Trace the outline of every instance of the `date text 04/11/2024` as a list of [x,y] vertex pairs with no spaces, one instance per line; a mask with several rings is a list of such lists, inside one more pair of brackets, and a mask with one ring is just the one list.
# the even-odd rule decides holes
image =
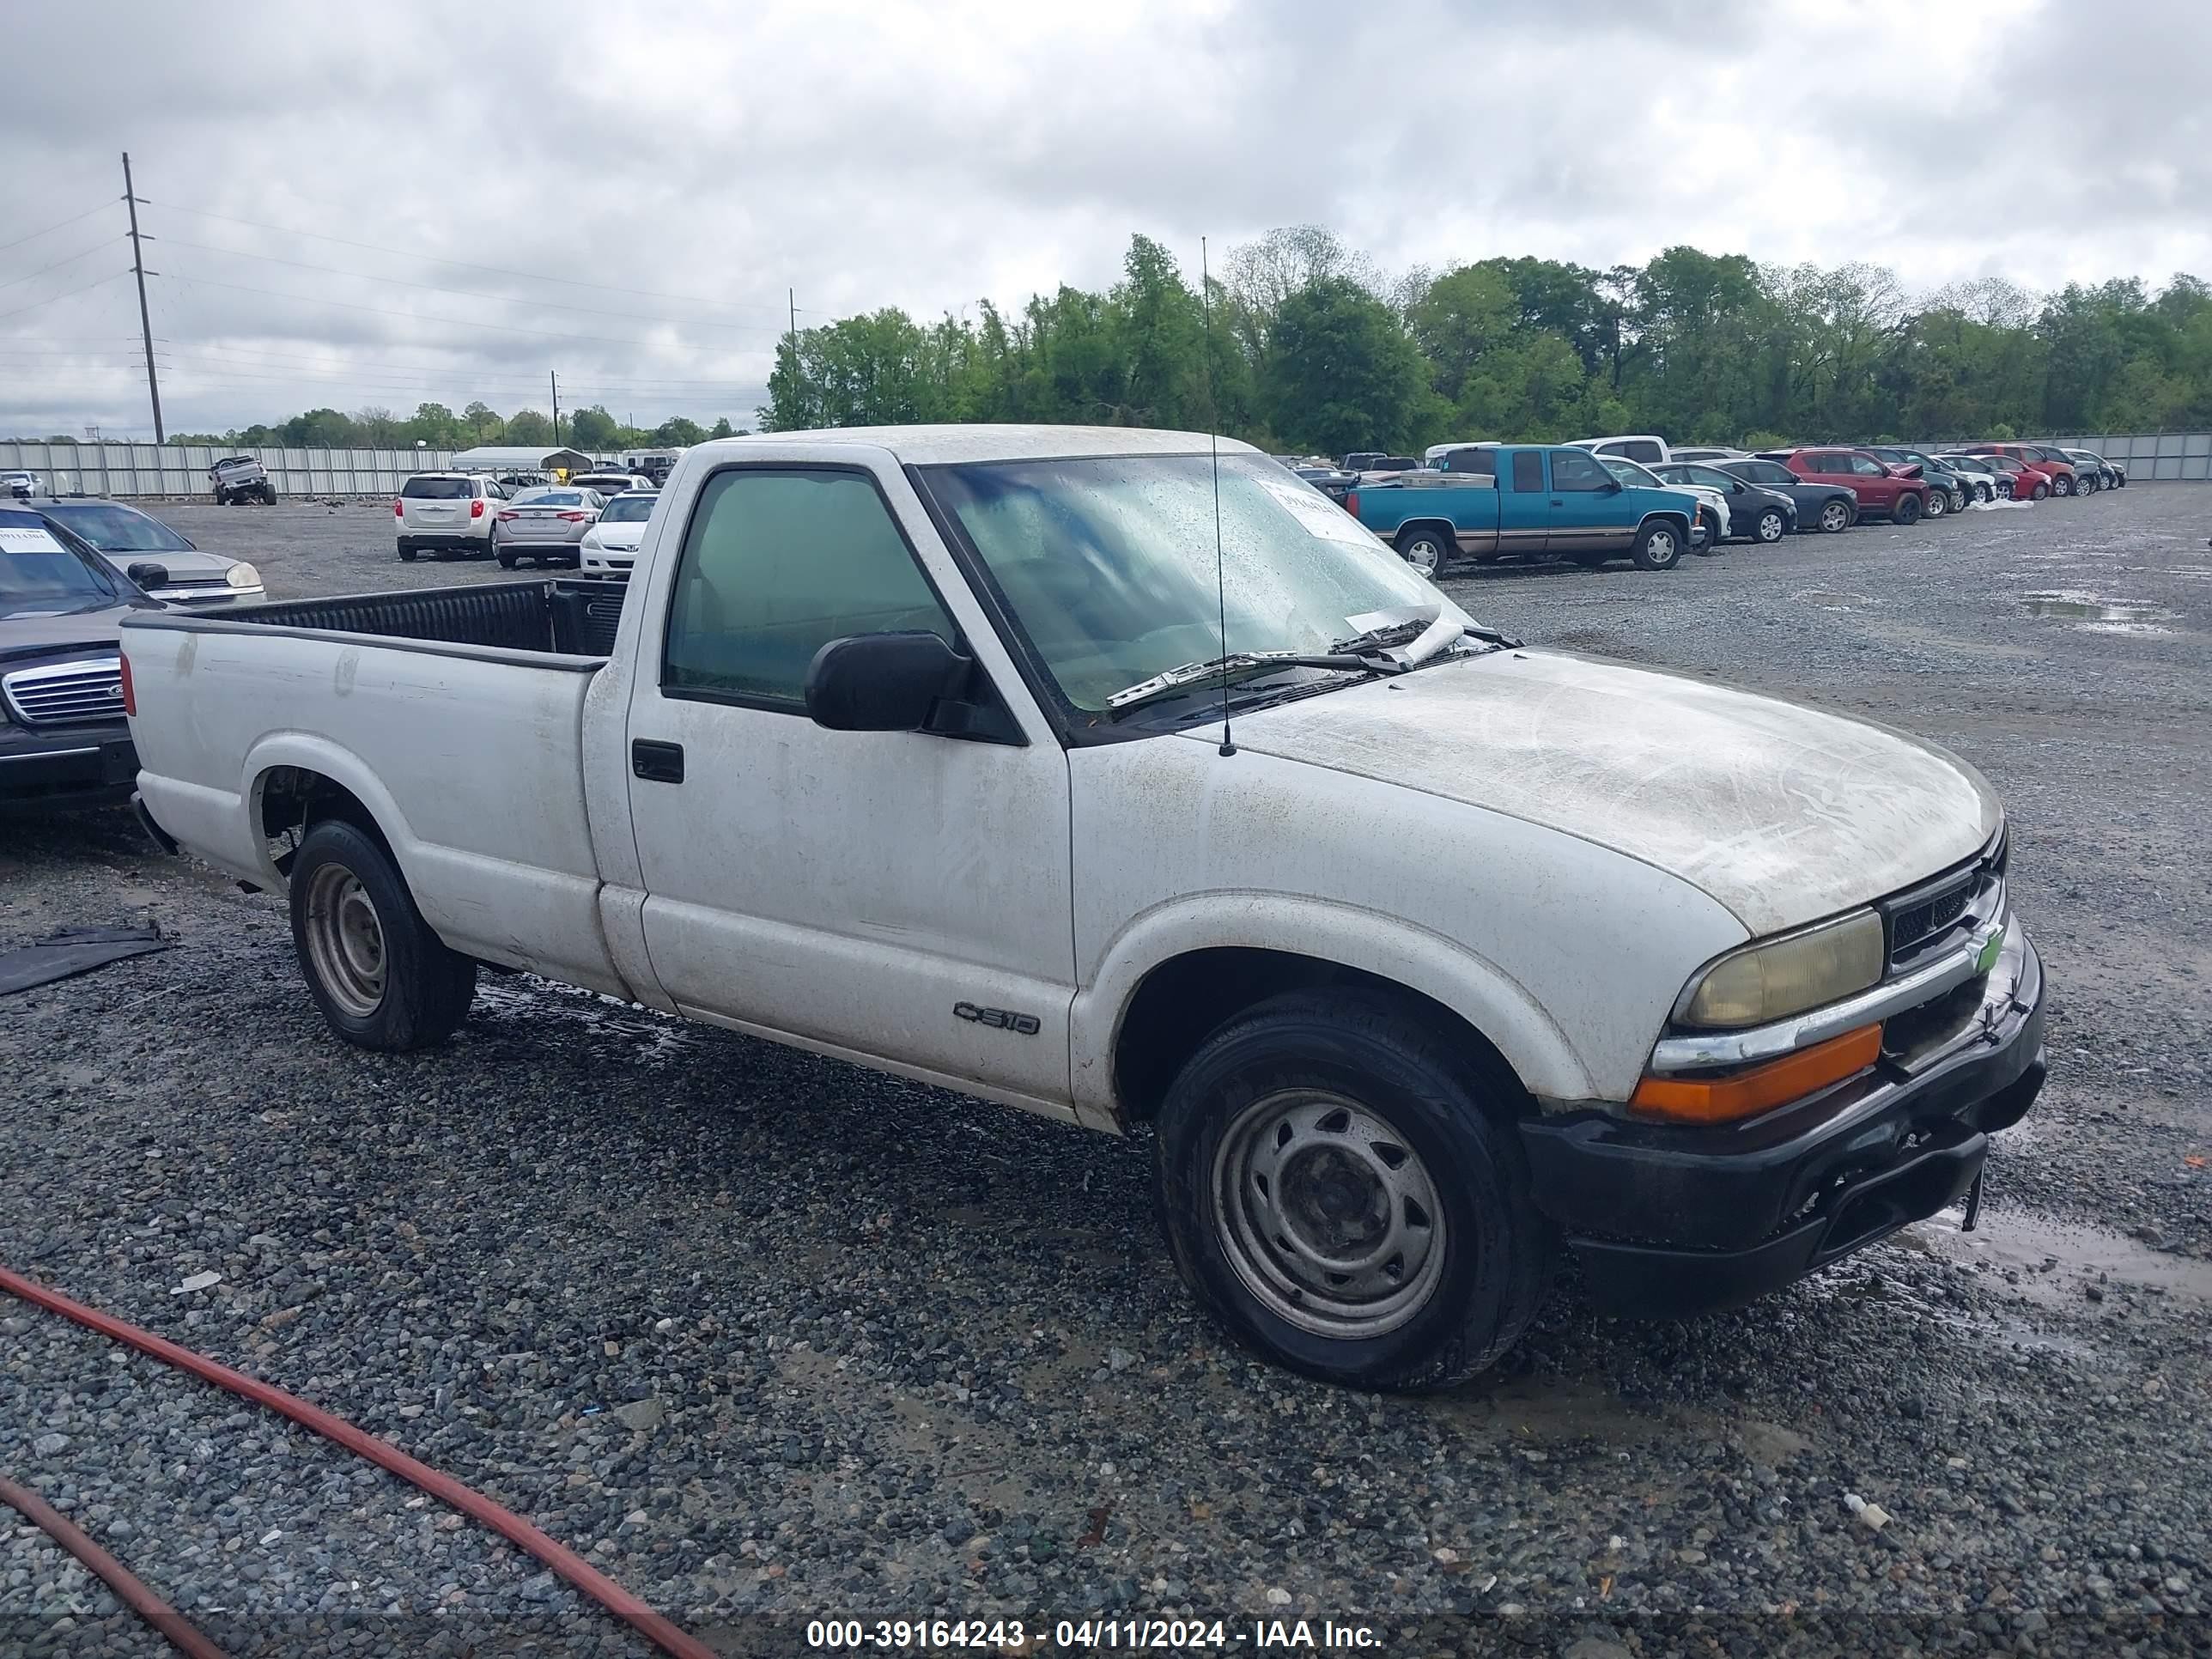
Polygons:
[[1256,1620],[1242,1629],[1224,1620],[1092,1618],[1058,1620],[1033,1632],[1020,1620],[827,1620],[810,1621],[805,1632],[810,1648],[884,1650],[964,1649],[1016,1656],[1035,1653],[1047,1648],[1087,1650],[1197,1650],[1243,1647],[1276,1651],[1373,1650],[1382,1646],[1382,1633],[1370,1626],[1325,1620]]

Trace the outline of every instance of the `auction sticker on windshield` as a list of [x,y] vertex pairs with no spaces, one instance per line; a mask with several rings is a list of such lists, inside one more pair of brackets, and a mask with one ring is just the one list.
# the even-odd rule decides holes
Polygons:
[[1344,543],[1366,550],[1379,544],[1358,521],[1324,495],[1299,482],[1279,483],[1269,478],[1257,478],[1255,482],[1295,515],[1310,532],[1321,538]]
[[62,553],[67,551],[50,532],[40,526],[26,527],[0,526],[0,550],[14,552],[47,552]]

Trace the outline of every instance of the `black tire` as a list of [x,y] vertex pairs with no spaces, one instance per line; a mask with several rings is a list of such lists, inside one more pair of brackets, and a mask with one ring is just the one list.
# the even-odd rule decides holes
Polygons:
[[[446,946],[423,920],[392,858],[373,836],[351,822],[327,818],[317,823],[300,843],[290,873],[291,922],[295,951],[313,999],[334,1032],[358,1046],[386,1052],[406,1052],[442,1042],[462,1024],[474,994],[476,963]],[[331,942],[337,935],[357,939],[361,933],[333,917],[357,916],[364,899],[375,940],[375,995],[370,1003],[349,947]]]
[[1824,504],[1816,520],[1819,530],[1824,533],[1838,533],[1850,527],[1855,516],[1850,506],[1840,499],[1832,499]]
[[2048,498],[2051,493],[2050,484],[2043,478],[2038,477],[2030,492],[2030,500],[2039,502]]
[[1971,497],[1970,492],[1962,486],[1948,493],[1948,503],[1950,513],[1954,514],[1964,512]]
[[[1158,1120],[1154,1196],[1176,1267],[1203,1310],[1239,1340],[1283,1366],[1328,1382],[1361,1389],[1404,1390],[1443,1388],[1482,1370],[1510,1349],[1533,1320],[1549,1281],[1556,1241],[1531,1200],[1529,1178],[1510,1114],[1518,1085],[1477,1064],[1458,1042],[1386,991],[1309,990],[1273,997],[1231,1021],[1208,1038],[1172,1084]],[[1381,1188],[1376,1162],[1332,1150],[1326,1131],[1334,1100],[1382,1127],[1402,1166],[1409,1159],[1437,1207],[1426,1220],[1429,1252],[1417,1269],[1423,1292],[1388,1316],[1399,1322],[1369,1332],[1337,1330],[1321,1281],[1340,1277],[1316,1272],[1314,1296],[1254,1288],[1282,1255],[1272,1242],[1236,1243],[1257,1209],[1273,1217],[1268,1179],[1238,1158],[1238,1145],[1256,1146],[1255,1159],[1286,1144],[1283,1124],[1268,1128],[1270,1112],[1305,1112],[1314,1149],[1303,1217],[1313,1227],[1386,1225],[1415,1237],[1414,1207]],[[1261,1225],[1297,1229],[1299,1215],[1290,1206]],[[1260,1203],[1224,1204],[1250,1179]],[[1289,1194],[1289,1171],[1306,1157],[1298,1152],[1275,1168]],[[1364,1209],[1346,1214],[1345,1199]]]
[[2073,481],[2063,476],[2053,477],[2051,483],[2051,492],[2056,495],[2063,497],[2072,495],[2074,490]]
[[415,562],[417,556],[417,549],[404,540],[398,544],[398,556],[402,562]]
[[261,487],[260,496],[261,503],[265,506],[274,506],[278,499],[273,485],[265,483]]
[[1769,507],[1761,511],[1755,520],[1753,528],[1753,538],[1759,544],[1770,545],[1781,542],[1787,531],[1787,523],[1780,508]]
[[1648,522],[1638,531],[1631,556],[1638,568],[1650,571],[1666,570],[1678,564],[1684,552],[1682,534],[1668,520],[1654,520]]
[[1917,522],[1922,515],[1922,504],[1917,495],[1908,492],[1899,495],[1893,510],[1893,518],[1898,525],[1908,526]]
[[1395,544],[1402,559],[1432,580],[1441,576],[1455,549],[1449,538],[1431,526],[1413,526],[1401,530]]
[[[1947,493],[1940,489],[1931,489],[1928,495],[1923,515],[1932,520],[1946,516],[1950,509],[1950,503]],[[1899,507],[1900,522],[1911,522],[1913,520],[1904,518],[1905,502],[1912,499],[1909,496],[1900,497]]]
[[502,550],[495,550],[495,556],[498,563],[502,569],[513,570],[516,566],[517,557],[514,553]]

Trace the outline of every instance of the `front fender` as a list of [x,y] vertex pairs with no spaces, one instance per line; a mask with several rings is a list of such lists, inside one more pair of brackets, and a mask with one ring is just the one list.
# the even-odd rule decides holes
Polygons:
[[1071,1012],[1072,1089],[1078,1108],[1103,1117],[1119,1117],[1112,1060],[1123,1019],[1139,987],[1153,969],[1188,952],[1217,947],[1271,950],[1355,969],[1418,992],[1460,1014],[1495,1045],[1527,1088],[1540,1097],[1570,1100],[1592,1098],[1599,1091],[1565,1034],[1528,992],[1500,968],[1458,942],[1413,924],[1330,900],[1250,891],[1218,890],[1183,896],[1135,916],[1107,944],[1094,975],[1073,999]]

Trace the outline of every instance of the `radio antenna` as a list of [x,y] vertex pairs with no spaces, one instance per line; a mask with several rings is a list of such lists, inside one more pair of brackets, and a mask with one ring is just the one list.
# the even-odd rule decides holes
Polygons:
[[[1218,462],[1218,413],[1214,393],[1213,358],[1210,325],[1210,276],[1206,239],[1201,236],[1201,303],[1208,409],[1208,422],[1216,551],[1218,615],[1221,656],[1225,659],[1229,653],[1225,614],[1225,581],[1220,511],[1220,479]],[[1225,758],[1236,753],[1231,723],[1229,684],[1225,660],[1220,679],[1223,734],[1218,753]]]

